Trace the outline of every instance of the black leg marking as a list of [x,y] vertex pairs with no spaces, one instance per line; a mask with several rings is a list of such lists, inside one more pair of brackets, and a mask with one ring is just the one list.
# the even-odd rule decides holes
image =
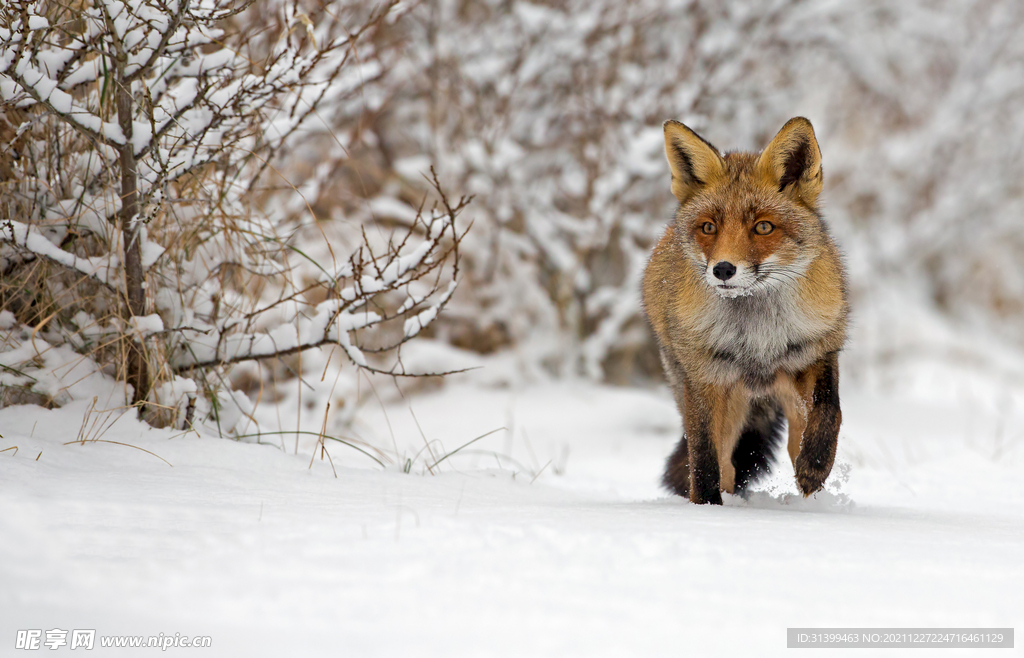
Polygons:
[[720,473],[716,451],[711,434],[710,414],[704,405],[695,404],[694,395],[687,395],[687,432],[690,466],[690,501],[699,504],[722,504],[720,488]]
[[699,504],[710,503],[721,504],[720,476],[716,450],[711,437],[710,406],[688,382],[680,363],[662,348],[662,358],[665,371],[684,422],[684,435],[668,460],[662,482],[668,489]]
[[841,413],[839,397],[839,378],[837,353],[830,353],[819,362],[820,370],[814,386],[812,407],[808,415],[808,422],[804,434],[800,452],[796,462],[796,478],[801,489],[806,496],[821,489],[832,468],[836,452],[838,435],[841,423]]

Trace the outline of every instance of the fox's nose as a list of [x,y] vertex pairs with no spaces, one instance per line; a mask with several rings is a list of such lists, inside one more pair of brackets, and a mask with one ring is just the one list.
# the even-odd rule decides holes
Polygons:
[[723,281],[730,279],[736,272],[736,267],[731,263],[726,261],[722,261],[713,266],[713,273],[715,277]]

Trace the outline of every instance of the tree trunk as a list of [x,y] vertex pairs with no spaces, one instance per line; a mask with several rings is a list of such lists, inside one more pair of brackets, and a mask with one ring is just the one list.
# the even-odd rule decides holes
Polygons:
[[[119,124],[127,143],[120,149],[121,195],[122,206],[119,215],[123,237],[123,264],[126,288],[126,297],[123,315],[126,323],[134,316],[146,316],[145,282],[141,256],[141,246],[139,237],[137,185],[137,168],[132,141],[132,100],[129,83],[123,84],[123,62],[118,62],[116,93],[116,101]],[[134,389],[132,404],[138,405],[140,414],[150,388],[148,364],[142,344],[126,336],[125,340],[127,359],[127,381]]]

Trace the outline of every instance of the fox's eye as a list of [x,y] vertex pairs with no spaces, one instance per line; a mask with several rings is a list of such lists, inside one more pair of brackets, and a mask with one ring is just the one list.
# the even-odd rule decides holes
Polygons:
[[715,225],[711,222],[705,222],[702,226],[702,232],[709,235],[714,234],[717,230]]
[[767,221],[758,221],[754,228],[755,232],[760,235],[765,235],[770,234],[774,229],[774,225]]

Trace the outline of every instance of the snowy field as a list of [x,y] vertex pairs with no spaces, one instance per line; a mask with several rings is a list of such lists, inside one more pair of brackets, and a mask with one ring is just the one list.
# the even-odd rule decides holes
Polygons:
[[[383,403],[366,404],[352,429],[387,466],[330,439],[322,453],[315,437],[284,435],[263,436],[260,444],[147,428],[128,416],[94,412],[83,429],[84,401],[50,411],[28,406],[0,409],[2,435],[0,464],[0,655],[13,655],[16,629],[97,629],[97,635],[209,635],[213,644],[205,656],[761,656],[786,654],[786,627],[1017,627],[1024,613],[1024,436],[1021,406],[942,400],[930,403],[846,386],[839,458],[826,490],[807,500],[796,496],[789,463],[780,463],[772,480],[747,500],[727,496],[724,507],[695,506],[665,494],[657,485],[663,461],[677,439],[679,420],[666,391],[610,388],[580,381],[496,388],[455,380],[443,388],[403,397],[381,390]],[[157,649],[106,649],[97,655],[149,655]],[[440,462],[447,453],[492,430],[497,430]],[[869,655],[908,655],[900,651],[872,650]],[[942,655],[972,655],[968,650],[945,650]]]

